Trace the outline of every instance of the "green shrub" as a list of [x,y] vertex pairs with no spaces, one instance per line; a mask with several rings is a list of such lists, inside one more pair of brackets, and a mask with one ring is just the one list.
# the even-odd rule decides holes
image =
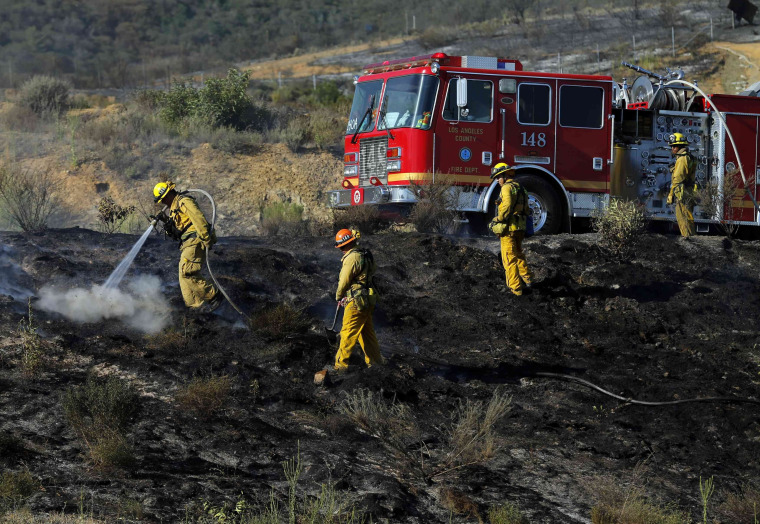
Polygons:
[[7,471],[0,476],[0,515],[5,511],[17,508],[20,505],[40,488],[40,484],[31,474],[27,468],[17,472]]
[[296,152],[300,150],[309,139],[310,136],[309,123],[308,119],[301,117],[294,117],[288,121],[287,125],[273,134],[275,140],[285,143],[291,151]]
[[273,307],[269,307],[258,313],[252,320],[252,324],[255,329],[266,336],[274,338],[283,338],[287,336],[305,331],[308,327],[309,323],[302,310],[296,308],[286,303],[282,303]]
[[344,116],[331,109],[325,108],[319,108],[310,114],[309,125],[311,136],[316,146],[322,149],[341,145],[342,140],[344,136],[346,125]]
[[282,233],[290,234],[297,233],[297,229],[303,225],[303,206],[289,202],[273,202],[262,208],[261,215],[261,227],[265,234],[272,236]]
[[206,378],[196,377],[188,384],[180,388],[175,396],[175,400],[180,408],[187,411],[191,411],[200,417],[205,419],[210,417],[214,413],[223,407],[231,391],[232,382],[229,376],[225,375]]
[[133,419],[139,409],[138,396],[134,388],[126,381],[114,376],[99,378],[91,374],[83,385],[71,387],[64,393],[63,408],[66,420],[88,448],[92,462],[97,466],[102,468],[125,467],[134,463],[133,451],[126,438],[126,434]]
[[177,82],[162,96],[156,94],[155,99],[160,105],[159,115],[162,120],[171,126],[177,126],[184,119],[193,114],[198,102],[198,91],[190,85],[183,82]]
[[646,215],[643,207],[639,203],[612,198],[607,207],[596,214],[592,223],[594,229],[599,235],[599,243],[600,247],[616,257],[624,258],[632,255],[645,230],[646,224]]
[[69,92],[72,85],[67,81],[44,75],[39,75],[31,78],[20,87],[19,100],[20,104],[27,107],[38,115],[51,114],[57,115],[69,108]]

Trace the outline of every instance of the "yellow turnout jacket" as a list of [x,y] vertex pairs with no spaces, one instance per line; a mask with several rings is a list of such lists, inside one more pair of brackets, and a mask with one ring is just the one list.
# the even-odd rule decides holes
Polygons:
[[508,224],[508,231],[525,231],[526,227],[527,208],[528,204],[524,190],[520,184],[513,179],[508,179],[501,188],[500,196],[501,201],[498,207],[497,222]]
[[[362,257],[360,250],[355,247],[344,254],[342,258],[342,267],[340,273],[338,287],[336,293],[336,300],[340,300],[346,296],[352,298],[360,293],[363,289],[369,290],[372,286],[372,278],[376,269],[376,264],[367,256]],[[362,264],[362,258],[364,258],[364,264]]]
[[696,180],[696,159],[685,149],[683,149],[676,154],[676,160],[675,164],[671,169],[671,174],[672,178],[669,199],[674,197],[680,201],[688,200],[693,198]]
[[210,225],[196,202],[194,198],[186,195],[178,194],[173,201],[168,214],[181,234],[181,241],[184,241],[194,233],[201,242],[206,243],[213,243]]

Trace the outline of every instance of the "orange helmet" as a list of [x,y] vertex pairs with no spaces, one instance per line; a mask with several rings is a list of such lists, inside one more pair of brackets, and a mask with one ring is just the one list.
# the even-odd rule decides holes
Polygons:
[[347,229],[341,229],[336,233],[335,242],[335,247],[338,248],[345,246],[359,238],[358,231]]

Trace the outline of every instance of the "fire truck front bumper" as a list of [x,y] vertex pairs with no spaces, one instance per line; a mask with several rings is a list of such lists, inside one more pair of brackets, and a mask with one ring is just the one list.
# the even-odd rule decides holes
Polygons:
[[404,186],[372,186],[370,187],[363,187],[344,190],[336,190],[327,192],[328,200],[328,207],[333,208],[341,208],[365,204],[371,205],[394,204],[412,204],[417,202],[417,198],[409,188]]

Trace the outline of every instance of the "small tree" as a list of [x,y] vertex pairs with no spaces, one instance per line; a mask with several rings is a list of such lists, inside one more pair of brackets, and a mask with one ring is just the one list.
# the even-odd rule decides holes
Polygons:
[[16,166],[0,165],[0,200],[7,215],[14,224],[26,232],[37,232],[46,229],[49,218],[60,209],[60,202],[58,198],[59,183],[54,177],[50,169],[37,170],[33,169],[21,169]]
[[707,217],[717,219],[720,228],[726,236],[731,237],[735,235],[739,227],[738,221],[740,217],[741,209],[736,205],[744,194],[743,183],[737,170],[726,174],[721,183],[709,179],[703,187],[698,190],[697,196],[702,214]]

